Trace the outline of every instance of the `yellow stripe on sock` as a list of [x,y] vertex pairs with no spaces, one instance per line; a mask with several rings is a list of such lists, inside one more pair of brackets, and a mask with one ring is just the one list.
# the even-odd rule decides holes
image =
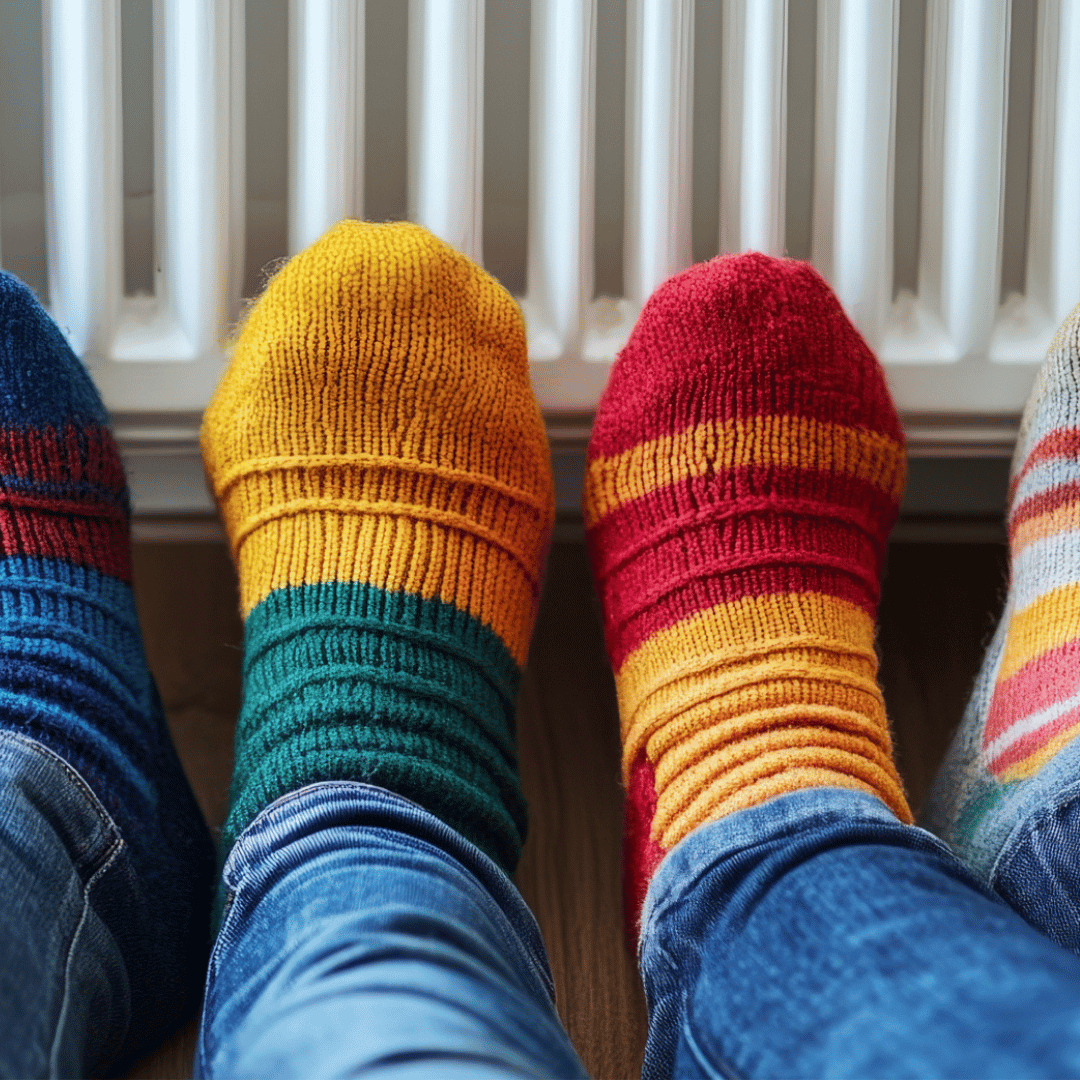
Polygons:
[[999,683],[1014,675],[1030,661],[1045,652],[1080,637],[1080,584],[1070,583],[1046,593],[1024,610],[1012,615],[1005,648],[998,676]]
[[[668,848],[695,826],[743,804],[748,794],[796,790],[817,769],[846,772],[853,786],[876,793],[903,821],[911,818],[895,768],[883,698],[875,679],[874,622],[864,610],[844,600],[820,594],[785,594],[749,597],[703,611],[654,635],[630,655],[615,678],[623,727],[624,777],[643,749],[655,768],[657,798],[654,837]],[[760,755],[765,773],[749,764]]]
[[[685,812],[672,816],[669,824],[661,829],[659,822],[666,819],[665,810],[658,806],[650,837],[668,851],[698,826],[800,789],[830,787],[859,791],[881,798],[883,787],[898,791],[897,802],[885,802],[901,821],[911,824],[913,820],[902,793],[893,777],[879,771],[865,768],[865,763],[858,757],[836,753],[828,757],[819,750],[802,756],[786,750],[782,755],[765,755],[748,764],[742,774],[730,780],[726,776],[709,783]],[[866,779],[855,772],[861,768],[865,770]]]
[[821,421],[805,416],[759,416],[747,418],[704,422],[681,432],[642,443],[620,454],[590,461],[585,483],[586,526],[591,526],[620,505],[677,482],[704,476],[715,470],[751,466],[795,467],[810,470],[830,470],[868,482],[899,502],[905,483],[905,450],[895,441],[879,433]]
[[632,738],[635,731],[652,727],[640,713],[646,702],[648,715],[668,715],[672,710],[665,703],[682,703],[688,693],[692,696],[703,677],[714,683],[748,663],[820,663],[826,653],[830,663],[872,680],[877,672],[873,621],[864,610],[844,600],[821,594],[793,593],[751,596],[705,609],[653,635],[629,656],[615,676],[624,740]]
[[388,591],[400,591],[452,604],[493,629],[520,665],[526,663],[536,601],[533,586],[516,561],[500,548],[421,520],[392,516],[333,514],[308,514],[270,522],[251,535],[239,550],[237,562],[241,588],[241,610],[244,618],[275,589],[334,581],[369,584]]
[[1011,554],[1014,558],[1024,548],[1035,541],[1080,528],[1080,503],[1072,502],[1027,520],[1012,530],[1009,538]]
[[1013,764],[996,776],[999,781],[1005,783],[1027,779],[1034,775],[1064,747],[1080,735],[1080,718],[1073,726],[1055,736],[1031,755]]

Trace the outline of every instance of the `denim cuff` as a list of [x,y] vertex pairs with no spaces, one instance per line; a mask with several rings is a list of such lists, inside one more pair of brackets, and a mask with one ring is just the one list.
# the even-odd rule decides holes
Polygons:
[[498,907],[527,953],[529,963],[553,1002],[556,993],[539,926],[513,881],[488,855],[429,811],[401,795],[361,781],[321,781],[286,794],[264,808],[239,835],[224,864],[222,878],[227,893],[220,936],[227,937],[231,898],[262,861],[283,846],[302,843],[325,829],[341,826],[360,826],[408,835],[442,858],[467,872],[486,896]]
[[662,860],[649,886],[642,914],[642,940],[673,906],[679,904],[717,860],[758,844],[800,831],[842,823],[858,822],[913,831],[953,861],[954,857],[945,844],[921,827],[903,824],[879,798],[861,791],[829,787],[803,789],[774,798],[700,826],[678,843]]

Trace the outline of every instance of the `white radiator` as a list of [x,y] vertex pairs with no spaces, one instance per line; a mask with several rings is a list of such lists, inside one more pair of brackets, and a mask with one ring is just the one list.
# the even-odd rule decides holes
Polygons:
[[[788,0],[723,0],[719,79],[719,250],[784,252],[788,177],[787,84],[795,49],[812,52],[815,66],[810,254],[885,365],[916,451],[946,454],[1007,452],[1034,371],[1057,324],[1080,298],[1080,0],[1040,0],[1036,11],[1026,221],[1009,222],[1005,197],[1012,5],[1006,0],[925,0],[917,288],[897,292],[893,281],[896,132],[907,121],[896,93],[902,0],[816,0],[813,38],[791,40]],[[115,416],[139,489],[139,454],[157,485],[139,498],[142,509],[182,510],[206,503],[195,468],[194,427],[222,368],[228,331],[241,310],[246,192],[244,123],[259,102],[245,102],[245,18],[258,18],[260,0],[154,1],[154,295],[124,296],[120,0],[42,0],[47,277],[50,308],[92,370]],[[534,380],[556,439],[580,440],[616,352],[650,290],[691,261],[695,0],[627,0],[622,297],[594,296],[594,180],[596,169],[597,0],[532,0],[529,51],[528,239],[524,298]],[[482,258],[485,0],[408,0],[408,213],[477,260]],[[288,44],[288,248],[295,252],[343,216],[363,216],[365,53],[365,0],[290,0]],[[1024,292],[1001,297],[1004,238],[1019,236],[1025,253]],[[188,478],[162,482],[170,467]]]

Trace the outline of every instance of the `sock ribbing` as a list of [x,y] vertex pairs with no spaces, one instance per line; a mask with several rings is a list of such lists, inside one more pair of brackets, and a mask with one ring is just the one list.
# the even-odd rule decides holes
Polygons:
[[230,368],[207,413],[202,440],[207,469],[237,562],[246,627],[245,688],[226,844],[272,799],[315,780],[353,778],[379,784],[427,807],[510,869],[516,863],[525,831],[525,807],[517,772],[514,713],[554,512],[547,443],[529,378],[523,323],[517,305],[488,275],[417,225],[344,222],[298,256],[272,281],[243,328]]
[[587,533],[618,695],[628,796],[626,857],[628,913],[636,918],[647,884],[662,855],[698,825],[783,793],[811,786],[839,786],[875,793],[905,821],[911,818],[894,764],[873,646],[880,566],[905,479],[903,436],[879,366],[821,279],[807,265],[750,255],[705,263],[670,280],[653,295],[619,358],[600,405],[588,454],[585,500]]

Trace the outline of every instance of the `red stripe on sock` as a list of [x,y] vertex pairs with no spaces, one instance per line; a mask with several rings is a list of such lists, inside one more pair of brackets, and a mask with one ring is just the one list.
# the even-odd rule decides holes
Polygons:
[[129,583],[132,577],[129,533],[126,519],[118,520],[110,514],[99,517],[55,515],[0,505],[0,556],[23,555],[63,560],[79,566],[87,567]]
[[1068,697],[1080,687],[1080,640],[1073,640],[1039,655],[995,688],[984,731],[983,744],[984,750],[1020,718],[1039,712]]
[[1036,466],[1051,459],[1077,457],[1080,453],[1080,429],[1068,428],[1051,431],[1037,442],[1029,454],[1020,470],[1010,483],[1009,498],[1011,502],[1021,481]]
[[652,820],[656,812],[657,800],[654,768],[643,753],[633,763],[626,792],[623,843],[623,876],[625,931],[628,944],[635,952],[640,932],[640,918],[649,883],[666,852],[661,846],[650,838]]
[[70,425],[63,432],[16,429],[0,430],[0,556],[18,555],[58,559],[102,572],[129,583],[131,579],[131,560],[124,471],[112,434],[107,429],[91,425],[81,431]]
[[1037,493],[1024,500],[1009,517],[1009,533],[1011,539],[1016,529],[1025,522],[1069,504],[1080,502],[1080,481],[1071,481]]
[[31,429],[0,429],[0,475],[50,484],[68,484],[77,483],[94,484],[118,494],[125,488],[125,476],[113,436],[108,429],[91,426],[79,431],[71,425],[61,433]]
[[1063,732],[1080,725],[1080,706],[1067,711],[1045,726],[1023,736],[1009,746],[998,756],[990,762],[990,771],[997,775],[1042,749],[1052,739]]
[[589,530],[590,545],[594,553],[594,570],[602,577],[631,552],[635,544],[651,546],[667,537],[705,524],[723,526],[739,519],[747,523],[776,515],[786,521],[798,516],[836,524],[875,538],[886,536],[896,516],[895,502],[875,485],[844,474],[788,467],[747,466],[671,483],[624,503],[607,514]]
[[631,653],[656,633],[674,625],[696,612],[751,596],[780,595],[792,593],[810,593],[835,597],[869,612],[873,616],[877,608],[865,591],[847,575],[827,568],[783,566],[738,573],[731,572],[691,583],[621,624],[606,628],[606,641],[613,668],[618,671]]
[[758,520],[739,516],[720,522],[706,520],[640,548],[633,559],[609,573],[619,558],[618,538],[644,535],[642,527],[619,523],[614,513],[589,532],[590,552],[604,612],[607,646],[613,666],[619,671],[627,656],[653,635],[705,609],[751,596],[807,592],[835,596],[875,615],[880,591],[875,570],[881,555],[871,538],[849,525],[820,519],[788,518],[773,514]]

